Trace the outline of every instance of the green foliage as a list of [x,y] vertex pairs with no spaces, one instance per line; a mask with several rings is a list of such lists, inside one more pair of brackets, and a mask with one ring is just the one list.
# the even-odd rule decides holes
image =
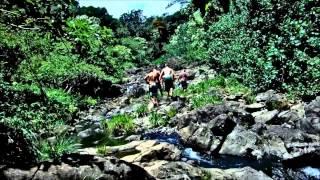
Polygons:
[[153,64],[158,65],[162,65],[166,63],[168,59],[163,56],[161,56],[161,57],[156,59],[156,60],[153,61]]
[[145,116],[147,114],[148,110],[148,105],[146,104],[142,104],[136,109],[135,113],[136,113],[138,117]]
[[169,119],[173,118],[178,112],[176,111],[178,110],[172,107],[167,111],[167,115]]
[[226,93],[231,95],[244,94],[248,95],[252,94],[252,93],[251,89],[244,85],[234,78],[226,78],[225,81],[225,89],[224,89]]
[[[105,8],[79,7],[76,1],[72,0],[45,0],[14,1],[4,0],[0,5],[0,121],[17,129],[21,129],[29,139],[44,139],[48,137],[59,136],[59,130],[63,130],[78,118],[79,111],[97,104],[100,97],[104,97],[109,90],[112,82],[120,82],[126,69],[146,64],[152,57],[155,50],[154,45],[160,45],[166,41],[167,34],[159,35],[159,27],[153,27],[153,18],[146,19],[139,10],[122,15],[119,22],[108,15]],[[39,142],[33,141],[33,146],[37,146],[41,152],[42,159],[55,159],[64,152],[68,152],[70,141],[66,135],[62,138],[58,138],[55,144],[51,144],[45,140]],[[132,117],[126,116],[119,116],[106,123],[112,134],[133,132],[133,124]],[[141,107],[140,114],[144,113],[146,107]],[[173,19],[169,22],[176,22],[180,19]],[[162,32],[166,32],[164,25]],[[162,36],[166,38],[158,41]],[[132,35],[141,37],[128,37]],[[85,16],[74,16],[79,14]],[[115,143],[110,140],[110,144]]]
[[187,23],[179,26],[177,27],[176,33],[171,39],[169,44],[165,47],[167,54],[166,56],[173,57],[180,57],[188,61],[203,61],[207,59],[207,50],[205,46],[205,41],[202,40],[206,35],[204,28],[195,21],[192,20]]
[[130,134],[134,132],[134,126],[133,117],[129,115],[115,115],[117,116],[113,116],[112,119],[108,120],[105,121],[104,124],[106,131],[111,135],[121,135],[125,134],[126,135]]
[[144,64],[148,61],[150,57],[148,57],[147,50],[148,48],[147,43],[145,39],[140,37],[130,38],[132,37],[128,37],[126,38],[122,38],[121,40],[121,44],[126,47],[129,48],[133,58],[130,60],[128,61],[137,64]]
[[253,98],[252,90],[242,84],[234,78],[226,78],[222,76],[217,76],[216,78],[205,80],[200,82],[196,84],[191,84],[188,88],[187,90],[177,89],[175,90],[175,94],[179,96],[181,96],[188,97],[190,101],[193,108],[197,108],[202,107],[209,104],[214,104],[221,103],[222,99],[222,94],[235,95],[244,95],[245,99],[249,102],[252,102],[254,97]]
[[149,121],[152,127],[166,126],[168,122],[168,120],[167,119],[162,117],[163,116],[155,111],[153,111],[150,113],[149,120]]
[[200,95],[196,95],[196,96],[191,98],[191,103],[193,108],[198,108],[211,104],[216,104],[221,102],[221,98],[217,95],[209,94],[202,94]]
[[91,97],[87,97],[85,98],[84,99],[84,103],[87,105],[92,106],[97,105],[98,101],[98,100]]
[[62,28],[63,28],[62,24],[68,17],[72,16],[75,11],[77,4],[75,0],[50,0],[46,1],[42,0],[31,0],[17,1],[5,0],[1,2],[0,7],[1,11],[0,16],[0,22],[8,25],[12,28],[45,31],[50,31],[55,33],[60,36],[63,31]]
[[55,160],[59,160],[60,157],[64,154],[71,153],[75,151],[77,147],[74,140],[63,135],[64,136],[60,136],[56,139],[51,142],[47,140],[41,140],[39,141],[37,146],[39,155],[41,161]]
[[203,94],[208,92],[217,88],[224,88],[226,85],[226,81],[224,77],[220,76],[216,77],[217,78],[202,81],[196,84],[194,84],[190,85],[186,91],[179,89],[175,90],[176,95],[185,96],[197,94]]
[[201,175],[201,180],[211,180],[212,179],[212,175],[209,171],[205,170],[204,169],[202,176]]
[[112,30],[108,28],[99,26],[100,21],[96,18],[84,16],[80,16],[78,17],[69,19],[67,22],[67,26],[66,30],[69,35],[73,40],[76,52],[84,57],[83,61],[94,65],[100,67],[102,71],[106,74],[115,78],[121,78],[123,71],[127,66],[126,66],[128,62],[131,62],[132,55],[130,49],[124,46],[117,44],[113,34]]
[[133,37],[137,36],[140,37],[144,37],[146,32],[147,32],[147,28],[144,23],[146,19],[146,17],[142,15],[142,10],[132,10],[131,12],[122,14],[119,19],[121,25],[125,27],[129,33],[129,36],[133,36]]
[[46,94],[49,101],[56,102],[62,105],[66,106],[66,108],[68,111],[72,113],[76,111],[77,109],[77,102],[75,98],[76,97],[74,97],[60,89],[48,89],[47,91],[46,89]]
[[[307,1],[291,0],[293,1],[270,0],[256,1],[252,0],[244,1],[226,1],[225,2],[209,1],[205,8],[205,13],[200,16],[194,11],[204,6],[197,6],[194,1],[190,7],[198,7],[187,13],[192,17],[189,21],[179,27],[167,46],[168,56],[180,56],[187,60],[195,60],[208,62],[217,68],[218,72],[228,76],[232,76],[240,80],[245,84],[257,91],[269,89],[271,88],[287,92],[296,96],[315,95],[320,91],[319,74],[320,63],[319,50],[320,44],[317,24],[320,20],[315,14],[319,14],[319,4],[314,1]],[[204,17],[204,22],[202,22],[202,17]]]
[[100,22],[101,22],[101,26],[104,26],[109,27],[113,30],[117,30],[116,29],[119,25],[119,23],[118,19],[113,18],[111,15],[109,15],[106,8],[94,7],[93,6],[85,7],[82,6],[77,9],[77,15],[86,15],[90,17],[94,17],[99,18]]
[[97,153],[101,154],[102,155],[107,155],[105,154],[109,153],[109,148],[105,145],[101,145],[103,146],[99,146],[97,149]]

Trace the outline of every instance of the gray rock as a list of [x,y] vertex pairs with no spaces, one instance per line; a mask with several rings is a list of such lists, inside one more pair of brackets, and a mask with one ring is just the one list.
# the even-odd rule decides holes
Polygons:
[[255,119],[255,122],[258,123],[267,123],[275,118],[276,116],[279,112],[278,110],[266,111],[268,110],[265,110],[261,111],[253,113],[252,114]]
[[128,136],[125,140],[130,142],[133,141],[137,141],[141,140],[142,136],[141,138],[141,135],[130,135],[132,136]]
[[[292,157],[301,156],[301,155],[313,152],[318,149],[320,149],[320,137],[317,135],[308,134],[298,129],[285,128],[285,127],[277,125],[272,125],[267,127],[267,131],[266,129],[263,133],[262,138],[266,140],[272,140],[278,138],[279,138],[283,141],[286,148],[288,152]],[[289,157],[290,156],[286,156],[285,159]],[[262,143],[267,143],[262,141]]]
[[269,90],[263,93],[260,93],[257,95],[255,99],[257,102],[266,101],[275,96],[276,96],[276,91],[273,90]]
[[254,104],[246,105],[245,107],[247,111],[252,112],[258,111],[265,107],[265,104],[261,103],[252,103]]
[[258,135],[255,133],[249,130],[247,130],[243,127],[239,126],[237,126],[227,137],[222,146],[219,152],[221,154],[233,155],[238,156],[243,156],[248,154],[250,150],[257,149]]
[[287,150],[287,146],[286,148],[285,144],[281,138],[277,137],[267,137],[269,138],[262,139],[261,141],[260,149],[264,155],[265,156],[272,157],[276,157],[280,159],[287,159],[292,157],[292,156]]
[[82,140],[89,139],[93,139],[98,136],[104,133],[104,130],[99,127],[100,128],[89,128],[84,130],[80,132],[79,132],[77,136]]
[[115,158],[103,158],[95,156],[85,155],[77,155],[74,157],[67,157],[66,159],[67,161],[60,164],[41,165],[39,168],[35,167],[28,170],[15,169],[11,168],[4,170],[1,174],[4,179],[13,180],[20,180],[29,179],[44,180],[51,179],[49,180],[71,179],[75,180],[90,179],[103,179],[107,180],[122,179],[155,179],[146,172],[146,171],[139,167],[135,165],[119,160]]
[[308,117],[303,119],[302,119],[298,122],[298,124],[299,122],[298,127],[306,132],[315,134],[319,134],[320,132],[320,118],[316,117]]
[[178,110],[183,108],[184,106],[185,108],[185,103],[181,101],[175,101],[171,103],[170,106],[175,109]]
[[207,126],[211,129],[212,133],[216,136],[225,136],[229,134],[232,131],[236,124],[229,116],[225,114],[220,114],[222,115],[219,115],[208,123]]
[[285,123],[287,123],[291,125],[294,125],[303,118],[299,117],[298,113],[290,110],[286,110],[288,111],[283,111],[278,114],[276,118],[272,121],[272,124],[277,124],[277,125]]
[[273,90],[269,90],[269,91],[263,93],[259,93],[256,97],[256,101],[259,102],[265,102],[266,104],[267,109],[271,110],[278,109],[287,109],[289,106],[288,102],[286,98],[283,94],[277,93]]
[[198,128],[188,140],[186,143],[187,144],[191,145],[200,149],[205,150],[210,149],[211,145],[212,142],[215,138],[208,127],[206,126],[202,126]]
[[127,85],[126,94],[128,97],[133,97],[137,98],[146,94],[148,90],[147,89],[143,83],[136,83],[138,84],[133,84],[128,86]]
[[320,96],[317,97],[317,98],[307,105],[305,107],[305,112],[306,118],[302,119],[299,123],[298,126],[303,130],[309,133],[319,134],[320,132]]
[[261,171],[259,171],[255,170],[250,167],[245,167],[243,168],[236,168],[228,169],[224,170],[215,168],[207,169],[207,170],[211,175],[211,180],[233,179],[234,180],[273,180]]
[[142,141],[133,141],[129,143],[124,145],[108,147],[108,154],[116,156],[128,162],[148,162],[154,160],[167,160],[172,161],[180,159],[181,155],[181,151],[176,147],[172,144],[167,143],[163,142],[158,142],[155,140],[144,140]]
[[166,179],[183,180],[187,180],[200,179],[206,175],[204,170],[198,167],[192,166],[191,164],[184,162],[178,162],[158,161],[152,161],[154,162],[150,162],[141,164],[139,165],[145,169],[145,170],[156,178],[159,179]]
[[187,144],[188,144],[189,139],[195,132],[199,127],[200,126],[196,124],[191,122],[188,126],[185,127],[180,129],[178,132],[179,136],[180,136],[182,141]]
[[180,129],[189,125],[191,123],[189,122],[198,123],[208,123],[219,115],[224,114],[230,114],[230,118],[235,122],[240,123],[249,122],[250,125],[252,120],[254,124],[254,122],[253,117],[248,113],[243,110],[237,108],[233,108],[225,105],[210,105],[200,109],[194,110],[185,114],[179,115],[172,119],[170,123],[172,126],[176,126],[179,130]]
[[263,131],[267,129],[267,128],[266,124],[262,123],[258,123],[254,124],[250,130],[258,134],[259,135],[260,135],[264,132]]
[[301,119],[305,117],[305,111],[304,106],[306,106],[302,103],[300,103],[293,105],[290,109],[290,111],[295,112],[297,114],[298,118],[299,118]]

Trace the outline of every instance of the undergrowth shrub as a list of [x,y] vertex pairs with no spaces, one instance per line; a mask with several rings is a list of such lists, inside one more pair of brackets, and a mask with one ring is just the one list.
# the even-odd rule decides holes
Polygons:
[[122,115],[117,115],[112,117],[110,120],[106,120],[104,123],[105,128],[108,134],[116,136],[123,135],[128,135],[134,132],[134,127],[133,117],[130,115],[124,114],[120,114]]
[[165,126],[168,124],[168,119],[163,117],[163,116],[155,111],[152,111],[149,116],[149,121],[152,127],[156,127]]
[[65,135],[59,135],[61,136],[57,136],[53,141],[45,140],[40,140],[37,145],[37,147],[39,155],[41,161],[49,161],[47,160],[59,161],[59,159],[62,155],[74,152],[78,147],[77,148],[76,142],[75,140]]

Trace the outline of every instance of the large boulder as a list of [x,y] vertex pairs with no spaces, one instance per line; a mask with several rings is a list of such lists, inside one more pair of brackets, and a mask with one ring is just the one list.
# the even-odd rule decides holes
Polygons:
[[[267,127],[267,129],[261,134],[262,141],[261,141],[264,146],[270,146],[267,148],[262,148],[266,151],[270,150],[275,148],[277,151],[269,154],[273,154],[283,159],[288,159],[293,157],[302,156],[300,155],[311,153],[319,149],[320,149],[320,137],[316,135],[308,134],[298,129],[287,128],[279,125],[272,125]],[[285,152],[287,151],[290,155]]]
[[280,109],[287,109],[289,106],[288,100],[286,99],[285,95],[275,92],[277,91],[271,90],[269,90],[263,93],[260,93],[256,96],[255,100],[258,102],[264,102],[269,110]]
[[225,136],[229,134],[233,129],[236,125],[236,124],[232,119],[232,117],[231,117],[226,114],[220,114],[208,123],[207,125],[215,136]]
[[235,125],[235,124],[227,115],[223,114],[218,116],[209,122],[207,123],[201,123],[201,124],[190,122],[191,123],[187,126],[179,130],[178,133],[180,136],[183,143],[188,146],[199,150],[206,151],[211,150],[209,151],[214,151],[220,144],[223,137],[230,133],[233,129]]
[[[121,95],[122,93],[122,86],[121,86],[117,84],[111,84],[113,83],[109,80],[104,80],[93,77],[89,77],[89,78],[80,79],[79,82],[72,87],[72,91],[77,92],[78,92],[82,95],[84,95],[96,97],[116,97]],[[72,82],[65,82],[65,87],[66,85],[71,83],[72,85]]]
[[180,162],[158,161],[152,161],[154,162],[149,162],[140,164],[140,166],[144,168],[150,174],[158,179],[168,179],[181,180],[185,180],[202,179],[202,178],[207,176],[207,175],[204,170],[200,169],[202,168],[195,167],[189,164],[184,162]]
[[9,168],[1,171],[0,176],[1,179],[14,180],[23,180],[27,179],[44,180],[51,179],[49,180],[71,179],[75,180],[90,179],[103,179],[107,180],[124,179],[143,179],[145,180],[154,178],[148,174],[145,170],[136,165],[128,163],[124,161],[114,158],[103,158],[95,156],[87,155],[81,155],[76,154],[72,155],[69,155],[62,158],[63,163],[59,164],[43,164],[32,168],[28,170],[25,170]]
[[[218,116],[224,114],[223,117],[220,117],[214,121],[219,121],[223,124],[232,122],[230,120],[234,121],[236,123],[250,126],[254,124],[254,120],[251,114],[241,109],[235,107],[235,108],[227,106],[228,105],[210,105],[203,108],[194,110],[190,112],[174,117],[170,122],[171,126],[175,126],[179,129],[183,128],[189,125],[191,122],[196,123],[208,123],[212,120],[213,120]],[[226,125],[225,128],[229,128]]]
[[284,165],[288,166],[286,167],[296,168],[309,166],[320,167],[320,146],[318,146],[318,149],[311,152],[302,154],[298,156],[287,159],[283,161]]
[[309,133],[319,134],[320,132],[320,96],[317,97],[317,98],[307,105],[305,106],[305,110],[306,118],[300,120],[299,124],[298,125],[299,128]]
[[127,85],[126,90],[126,94],[128,97],[132,97],[137,98],[144,95],[148,92],[148,87],[143,83],[133,83],[135,84]]
[[272,179],[262,172],[251,168],[252,167],[245,167],[243,168],[235,168],[223,170],[221,169],[213,168],[206,170],[210,173],[211,177],[211,180],[233,179],[234,180],[244,180],[242,179],[248,180],[252,179],[253,180],[272,180]]
[[257,134],[249,130],[247,130],[243,127],[239,126],[237,126],[226,138],[219,152],[221,154],[231,155],[240,156],[250,155],[251,151],[255,149],[257,149],[258,138],[259,138]]
[[175,126],[179,129],[183,128],[189,125],[191,121],[192,122],[195,123],[202,122],[206,123],[213,119],[218,115],[227,113],[228,111],[227,107],[223,105],[216,105],[214,106],[208,106],[201,109],[195,110],[190,112],[176,117],[171,120],[173,121],[170,122],[172,126]]
[[274,120],[272,119],[276,119],[275,118],[279,112],[278,110],[274,110],[270,111],[266,110],[261,110],[263,111],[260,111],[253,113],[252,114],[255,119],[255,122],[258,123],[269,123],[267,122]]
[[286,123],[292,126],[296,126],[298,122],[302,120],[305,116],[304,104],[302,103],[298,103],[289,108],[291,109],[290,110],[286,110],[279,113],[276,118],[274,118],[269,122],[272,124],[278,124],[278,125]]
[[175,70],[180,70],[186,68],[185,64],[184,64],[182,59],[178,57],[174,58],[171,58],[166,61],[166,63],[167,65]]
[[260,152],[260,157],[269,158],[273,158],[275,157],[279,159],[287,159],[292,157],[292,155],[288,152],[284,142],[283,141],[283,140],[278,137],[269,137],[267,138],[261,138],[261,143],[259,146],[259,150],[256,150],[256,154],[257,158]]
[[154,160],[167,160],[171,161],[180,159],[181,153],[181,151],[176,147],[172,144],[167,143],[163,142],[159,142],[154,140],[143,140],[141,141],[133,141],[127,144],[118,146],[107,147],[107,154],[116,156],[128,162],[148,162]]
[[204,150],[212,149],[214,150],[220,144],[220,140],[218,139],[213,135],[211,130],[207,126],[203,125],[197,129],[187,140],[183,139],[185,143],[186,144],[197,149]]
[[263,103],[252,103],[254,104],[246,105],[245,107],[247,111],[251,112],[255,112],[260,110],[265,107],[265,104]]
[[184,114],[180,114],[174,117],[171,121],[171,125],[176,127],[183,143],[195,149],[206,151],[212,151],[216,152],[219,148],[222,141],[234,128],[238,124],[243,126],[248,127],[254,124],[254,120],[251,114],[236,106],[220,105],[210,105],[200,109],[194,110],[190,112]]

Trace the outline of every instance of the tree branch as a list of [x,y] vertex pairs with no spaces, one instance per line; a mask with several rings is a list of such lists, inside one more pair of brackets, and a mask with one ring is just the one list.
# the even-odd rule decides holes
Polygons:
[[41,28],[31,27],[25,27],[22,25],[9,24],[11,25],[11,26],[26,30],[38,30]]
[[4,9],[0,9],[0,11],[12,14],[16,15],[20,15],[18,13],[10,11]]

